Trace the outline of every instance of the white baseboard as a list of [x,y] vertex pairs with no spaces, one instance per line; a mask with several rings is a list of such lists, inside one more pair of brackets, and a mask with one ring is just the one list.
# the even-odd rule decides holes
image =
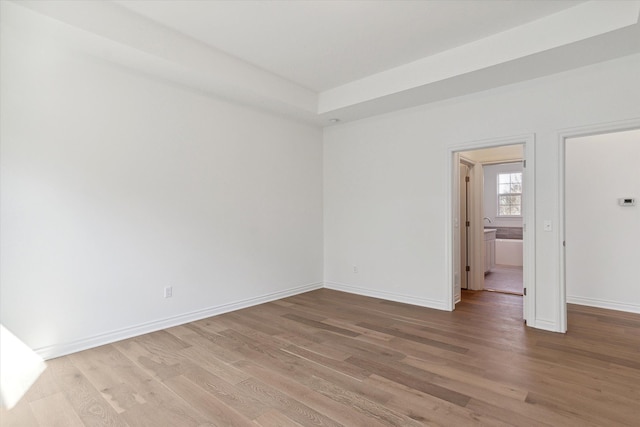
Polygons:
[[445,301],[441,301],[415,297],[399,294],[373,290],[335,282],[325,282],[324,287],[328,289],[336,290],[359,295],[371,297],[414,305],[446,311],[450,311],[450,309]]
[[224,304],[171,317],[141,324],[69,342],[38,348],[33,351],[46,360],[126,339],[140,335],[180,325],[190,322],[253,306],[314,290],[322,288],[323,284],[318,282],[260,296],[231,303]]
[[636,304],[631,304],[623,302],[614,301],[591,298],[585,297],[571,296],[567,296],[567,303],[582,305],[606,309],[629,312],[634,313],[640,313],[640,305]]
[[528,321],[527,323],[529,327],[530,326],[534,328],[552,332],[565,333],[559,330],[559,326],[557,322],[548,320],[540,319],[535,319],[531,325]]

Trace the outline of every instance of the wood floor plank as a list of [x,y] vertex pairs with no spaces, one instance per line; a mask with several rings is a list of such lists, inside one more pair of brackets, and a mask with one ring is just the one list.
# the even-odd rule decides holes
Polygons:
[[320,413],[306,405],[284,392],[276,389],[261,381],[253,378],[251,378],[239,384],[240,387],[252,393],[267,406],[275,409],[282,413],[286,416],[303,425],[325,426],[336,427],[343,425]]
[[206,391],[195,383],[183,376],[179,376],[168,379],[164,382],[172,391],[188,402],[190,406],[204,415],[208,422],[221,426],[249,426],[254,425],[250,419],[242,415],[233,408]]
[[[128,340],[109,346],[105,346],[90,350],[88,356],[83,352],[69,356],[79,368],[86,378],[94,384],[104,398],[119,415],[120,419],[130,425],[146,426],[171,425],[199,426],[205,423],[206,419],[199,413],[194,413],[193,409],[183,399],[161,383],[159,377],[138,364],[137,353],[132,353],[133,359],[126,357],[117,347],[130,349],[132,344]],[[143,353],[145,358],[157,358],[151,353]],[[143,346],[133,346],[139,351],[143,351]],[[104,366],[108,368],[96,369],[97,366]]]
[[80,418],[62,392],[31,402],[30,405],[39,427],[81,427],[85,425]]
[[293,320],[312,327],[343,335],[350,337],[355,337],[359,335],[358,333],[351,330],[337,327],[321,322],[309,319],[305,317],[292,314],[288,314],[283,316],[288,319]]
[[123,413],[122,418],[132,427],[182,426],[187,427],[202,427],[206,425],[214,426],[214,424],[202,422],[193,416],[193,410],[189,409],[184,412],[177,412],[169,408],[160,407],[147,403],[142,405],[138,405]]
[[107,345],[67,356],[118,414],[122,413],[133,407],[147,402],[143,395],[151,388],[146,384],[152,383],[152,378],[119,351],[112,345]]
[[283,414],[275,410],[273,410],[261,415],[261,416],[255,420],[256,424],[263,427],[299,427],[303,425],[297,423]]
[[112,426],[125,427],[127,424],[120,418],[116,412],[74,364],[70,358],[60,358],[50,362],[48,367],[59,385],[63,395],[78,415],[85,426]]
[[[358,379],[331,369],[327,368],[285,351],[278,353],[273,353],[278,357],[255,357],[250,360],[273,372],[283,376],[290,376],[296,379],[296,381],[305,386],[312,388],[312,382],[314,378],[322,378],[331,382],[345,389],[360,395],[376,402],[383,403],[389,400],[389,394],[372,387],[366,387],[363,382]],[[237,362],[242,365],[246,371],[246,361]]]
[[356,325],[364,328],[380,332],[410,341],[418,342],[418,343],[435,347],[449,351],[463,354],[467,352],[468,348],[451,344],[441,341],[428,338],[418,335],[405,332],[395,328],[386,327],[382,325],[375,325],[365,322],[361,322]]
[[421,425],[410,417],[395,411],[384,405],[368,399],[360,394],[349,391],[339,387],[332,383],[321,378],[316,377],[312,379],[312,385],[313,389],[334,400],[363,414],[371,419],[366,424],[371,425],[373,420],[382,422],[384,425],[405,426],[411,426],[418,427]]
[[135,391],[144,399],[145,403],[135,405],[129,408],[120,415],[131,427],[138,426],[187,426],[185,427],[206,425],[208,421],[203,415],[195,411],[182,397],[175,393],[163,384],[155,380],[150,380],[143,389],[139,388]]
[[215,355],[215,357],[227,363],[232,363],[242,359],[244,357],[234,349],[236,348],[227,344],[228,340],[217,332],[211,332],[193,324],[189,324],[185,326],[191,330],[191,334],[187,336],[183,336],[183,339],[187,341],[194,346],[199,347]]
[[185,371],[184,376],[199,386],[210,394],[216,397],[238,412],[250,419],[254,419],[268,411],[268,407],[261,403],[261,401],[248,393],[243,388],[239,387],[239,384],[233,385],[226,382],[219,377],[194,364],[189,367]]
[[174,354],[169,354],[164,350],[160,353],[150,351],[144,346],[139,343],[135,340],[129,340],[126,342],[116,344],[116,348],[148,374],[159,381],[179,375],[182,373],[178,357]]
[[[549,349],[556,350],[561,352],[570,353],[605,362],[622,366],[625,366],[633,369],[640,370],[640,359],[633,360],[621,357],[612,356],[611,354],[605,354],[579,348],[572,347],[569,345],[563,345],[544,341],[540,341],[535,345]],[[638,352],[634,355],[637,356]]]
[[348,329],[356,333],[361,336],[364,335],[370,338],[374,341],[378,343],[382,341],[386,342],[390,341],[393,337],[387,334],[381,333],[377,331],[359,326],[355,322],[338,318],[328,318],[322,322],[330,325],[339,327],[344,329]]
[[353,378],[357,380],[362,380],[369,376],[371,372],[344,361],[331,359],[322,355],[299,346],[289,345],[282,349],[282,351],[288,352],[299,357],[342,374]]
[[560,334],[527,328],[522,319],[522,297],[483,292],[466,292],[453,313],[323,289],[314,291],[151,333],[48,361],[47,370],[13,410],[0,409],[0,427],[83,426],[325,426],[403,426],[639,426],[640,414],[640,315],[574,305],[568,305],[568,333]]
[[0,427],[19,426],[37,426],[38,424],[28,400],[27,399],[23,399],[10,410],[0,406]]
[[[347,390],[350,390],[375,401],[382,402],[388,400],[389,396],[385,393],[381,393],[375,389],[364,388],[359,378],[360,372],[355,376],[351,376],[347,369],[337,368],[332,363],[324,364],[299,355],[300,351],[296,353],[288,350],[292,347],[279,348],[279,346],[274,346],[269,352],[257,351],[247,353],[248,359],[256,362],[269,369],[282,375],[287,375],[294,376],[300,384],[309,385],[310,378],[317,377],[326,379]],[[251,339],[238,334],[238,339],[245,340],[250,343]],[[262,337],[261,346],[267,346],[266,337]],[[241,363],[244,365],[245,360],[235,364]],[[352,369],[360,369],[354,366]]]
[[229,363],[217,358],[216,356],[205,348],[195,345],[194,346],[180,350],[178,353],[186,359],[221,378],[230,384],[236,384],[249,378],[248,374],[237,369],[230,363]]
[[429,361],[408,357],[404,362],[409,365],[413,366],[435,375],[431,380],[436,384],[450,388],[464,394],[474,397],[486,399],[488,395],[496,395],[501,397],[518,401],[524,401],[528,392],[526,389],[516,387],[492,380],[481,375],[477,375],[464,370],[459,370],[454,366],[443,366],[434,364]]
[[[430,375],[415,375],[415,373],[408,373],[390,366],[381,364],[373,361],[360,358],[355,356],[348,359],[347,361],[356,365],[374,372],[378,375],[399,383],[411,388],[463,407],[468,403],[470,397],[465,395],[435,384],[429,381]],[[399,365],[395,364],[396,368]]]
[[293,378],[289,375],[280,374],[249,361],[238,362],[246,372],[251,372],[254,377],[280,390],[285,390],[290,394],[296,397],[298,401],[323,414],[335,421],[346,426],[365,425],[368,427],[381,427],[389,424],[384,424],[375,419],[366,416],[358,412],[350,410],[350,405],[345,406],[341,403],[336,401],[333,396],[326,396],[314,389],[311,383],[316,376],[312,376],[302,381],[297,378]]
[[72,362],[99,391],[107,387],[126,382],[135,384],[151,378],[144,373],[113,345],[105,345],[73,354],[67,356]]
[[390,408],[405,414],[414,420],[429,426],[475,426],[480,425],[479,416],[475,414],[467,408],[460,406],[387,379],[374,373],[367,381],[368,385],[381,388],[394,396],[386,405]]

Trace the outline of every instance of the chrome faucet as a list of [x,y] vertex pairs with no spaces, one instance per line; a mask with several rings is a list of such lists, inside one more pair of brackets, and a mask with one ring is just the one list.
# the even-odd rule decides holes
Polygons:
[[492,220],[488,217],[484,217],[483,219],[489,221],[487,222],[492,223]]

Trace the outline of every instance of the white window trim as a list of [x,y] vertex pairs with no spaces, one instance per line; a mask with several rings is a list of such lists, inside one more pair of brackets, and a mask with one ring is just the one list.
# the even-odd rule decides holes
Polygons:
[[[500,175],[509,175],[519,173],[521,176],[521,182],[523,173],[521,172],[501,172],[496,175],[496,218],[505,219],[519,219],[523,217],[522,215],[523,193],[506,193],[502,194],[499,192],[500,186]],[[507,195],[520,195],[520,215],[500,215],[500,196],[504,196]]]

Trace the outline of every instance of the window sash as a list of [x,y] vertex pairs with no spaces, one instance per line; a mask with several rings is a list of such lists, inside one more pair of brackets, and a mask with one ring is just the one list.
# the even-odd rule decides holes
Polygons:
[[522,172],[515,172],[513,173],[499,173],[498,176],[497,194],[498,200],[497,212],[498,216],[509,217],[522,216]]

